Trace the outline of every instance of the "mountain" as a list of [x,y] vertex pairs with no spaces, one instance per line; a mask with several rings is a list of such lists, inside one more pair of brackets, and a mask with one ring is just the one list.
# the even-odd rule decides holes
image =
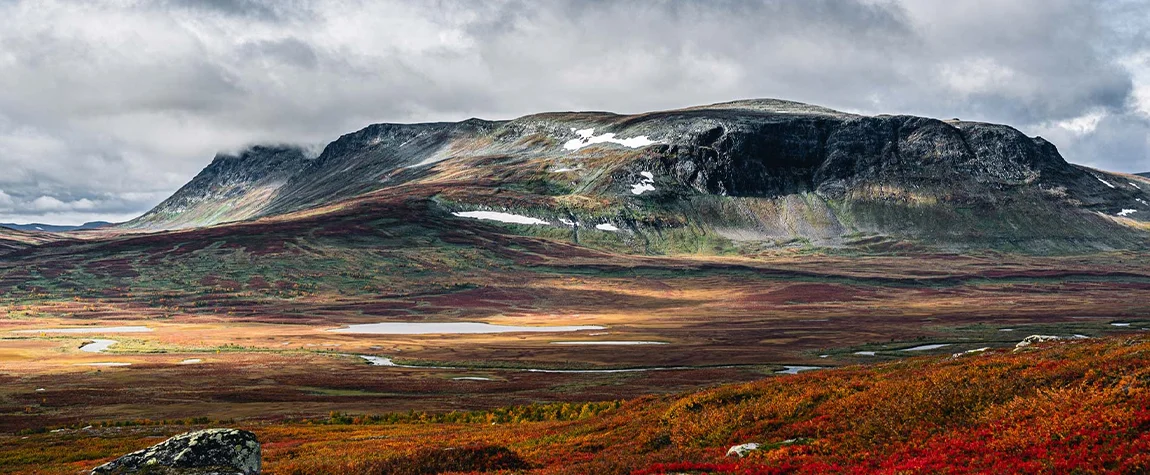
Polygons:
[[38,223],[21,224],[11,223],[0,223],[0,227],[17,230],[26,231],[57,232],[64,232],[81,230],[102,228],[111,226],[114,224],[104,221],[92,221],[77,226],[67,225],[54,225]]
[[567,237],[573,241],[643,253],[712,250],[768,246],[871,246],[905,242],[955,249],[978,248],[1055,252],[1143,247],[1150,218],[1150,178],[1101,171],[1067,163],[1053,144],[1004,125],[892,115],[862,116],[789,101],[758,99],[633,115],[598,112],[543,113],[506,121],[467,120],[459,123],[377,124],[338,138],[312,160],[296,147],[258,146],[237,155],[221,155],[169,199],[139,218],[120,226],[130,229],[177,229],[293,213],[375,193],[400,194],[412,200],[432,200],[442,211],[498,211],[543,224],[510,226],[517,233]]

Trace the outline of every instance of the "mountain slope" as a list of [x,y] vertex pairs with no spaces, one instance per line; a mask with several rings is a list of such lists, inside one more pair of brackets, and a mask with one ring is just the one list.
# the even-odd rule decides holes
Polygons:
[[305,166],[307,160],[303,148],[288,146],[255,146],[237,155],[220,154],[199,174],[170,197],[142,216],[121,225],[126,228],[161,229],[185,228],[210,225],[224,222],[241,220],[261,215],[267,203],[285,183]]
[[1144,247],[1146,222],[1150,217],[1150,179],[1089,169],[1067,163],[1052,144],[1002,125],[901,116],[860,116],[788,101],[752,100],[635,115],[598,112],[538,114],[500,123],[472,119],[457,123],[377,124],[335,140],[313,161],[297,150],[256,147],[236,158],[219,158],[176,195],[125,228],[166,229],[206,225],[298,211],[409,183],[450,185],[451,192],[428,196],[450,211],[497,210],[527,215],[546,224],[512,227],[517,231],[648,253],[693,252],[780,245],[872,245],[906,241],[949,248],[990,248],[1053,252]]

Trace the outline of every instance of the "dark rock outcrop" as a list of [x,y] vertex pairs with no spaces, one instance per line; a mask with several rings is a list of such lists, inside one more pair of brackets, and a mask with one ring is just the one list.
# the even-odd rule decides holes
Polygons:
[[126,455],[92,470],[93,475],[132,474],[145,474],[200,475],[212,474],[227,475],[250,475],[259,474],[261,469],[261,446],[252,432],[230,429],[207,429],[178,435],[152,447]]
[[[1008,126],[968,122],[950,122],[910,116],[879,116],[875,117],[786,114],[737,114],[725,111],[706,118],[710,127],[697,128],[683,123],[692,117],[663,116],[659,119],[672,124],[672,132],[655,151],[666,165],[674,168],[681,181],[705,193],[735,196],[771,197],[810,191],[830,192],[863,182],[908,185],[932,185],[959,182],[997,186],[1015,186],[1031,183],[1046,174],[1082,174],[1064,161],[1052,144],[1040,138],[1031,138]],[[635,127],[648,128],[655,124],[639,124]]]

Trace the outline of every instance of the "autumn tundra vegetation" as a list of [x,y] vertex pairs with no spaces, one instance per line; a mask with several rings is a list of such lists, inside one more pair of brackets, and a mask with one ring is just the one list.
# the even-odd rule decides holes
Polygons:
[[[256,433],[263,444],[265,472],[288,474],[339,473],[414,474],[448,473],[631,474],[694,473],[765,474],[802,473],[1145,473],[1150,467],[1150,341],[1138,335],[1118,335],[1105,338],[1052,341],[1020,348],[913,358],[889,363],[838,368],[684,393],[583,404],[538,404],[479,411],[342,414],[272,422],[228,421]],[[203,420],[176,421],[118,420],[32,431],[0,441],[0,465],[6,473],[73,473],[193,427],[211,426]],[[741,458],[726,456],[729,446],[757,442],[761,447]]]

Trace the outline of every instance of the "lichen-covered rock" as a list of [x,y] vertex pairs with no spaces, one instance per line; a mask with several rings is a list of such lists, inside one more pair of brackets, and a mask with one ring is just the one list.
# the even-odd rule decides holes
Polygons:
[[973,349],[962,352],[952,354],[952,358],[958,358],[964,356],[982,353],[992,349],[989,347],[983,347],[981,348]]
[[761,446],[757,443],[747,443],[745,444],[737,445],[732,447],[727,451],[726,456],[731,457],[737,457],[741,458],[756,450]]
[[1015,351],[1029,346],[1036,343],[1060,340],[1061,337],[1050,335],[1032,335],[1027,337],[1021,341],[1016,345]]
[[92,470],[92,475],[131,474],[155,474],[204,475],[208,474],[231,475],[250,475],[259,474],[261,469],[261,455],[260,444],[252,432],[232,429],[208,429],[178,435],[152,447],[126,455]]

